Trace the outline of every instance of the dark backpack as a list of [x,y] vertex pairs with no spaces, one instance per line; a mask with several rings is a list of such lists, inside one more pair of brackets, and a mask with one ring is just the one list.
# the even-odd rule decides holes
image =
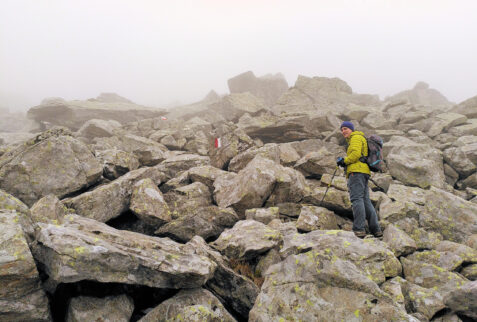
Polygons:
[[374,134],[366,138],[367,142],[368,150],[368,156],[362,156],[359,161],[366,163],[369,167],[372,172],[383,172],[383,164],[384,162],[382,150],[383,144],[383,139],[379,136]]

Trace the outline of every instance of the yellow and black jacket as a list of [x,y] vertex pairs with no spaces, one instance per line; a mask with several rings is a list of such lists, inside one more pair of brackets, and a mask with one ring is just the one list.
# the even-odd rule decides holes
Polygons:
[[367,156],[368,152],[367,142],[363,132],[359,131],[353,131],[350,136],[347,140],[348,146],[347,153],[347,157],[343,160],[346,165],[346,176],[348,177],[350,173],[357,172],[368,174],[370,175],[370,171],[369,166],[365,163],[359,161],[361,156]]

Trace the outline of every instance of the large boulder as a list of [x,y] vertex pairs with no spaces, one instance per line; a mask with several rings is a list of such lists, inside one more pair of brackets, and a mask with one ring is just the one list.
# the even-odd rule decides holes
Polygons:
[[283,245],[280,249],[280,256],[283,258],[313,250],[318,250],[328,255],[332,255],[332,258],[352,262],[361,272],[365,276],[376,283],[381,284],[388,278],[392,278],[401,274],[402,268],[399,261],[385,243],[373,238],[363,240],[358,238],[351,232],[339,230],[316,230],[306,234],[292,234],[284,235],[283,240]]
[[259,222],[252,220],[244,220],[236,223],[233,228],[225,230],[213,244],[211,245],[229,258],[242,260],[245,259],[252,259],[265,252],[280,245],[282,238],[281,234],[277,231]]
[[286,113],[278,115],[262,115],[257,117],[253,117],[247,114],[240,118],[238,125],[246,134],[253,138],[257,138],[261,140],[265,143],[282,143],[308,139],[324,138],[323,132],[335,130],[339,125],[339,120],[331,113],[324,111],[315,111],[306,112],[300,111],[293,113]]
[[469,118],[477,118],[477,96],[468,99],[460,103],[451,109],[451,112],[458,113],[466,116]]
[[236,122],[240,117],[246,113],[255,116],[265,112],[267,109],[267,107],[263,100],[255,96],[248,92],[243,93],[233,93],[224,97],[221,101],[211,104],[210,107],[211,111],[212,111],[223,116],[225,120],[230,121]]
[[175,177],[182,172],[194,167],[201,166],[205,166],[210,164],[210,158],[206,156],[202,156],[195,154],[182,154],[178,155],[172,156],[166,159],[156,166],[157,169],[165,173],[168,180]]
[[83,101],[79,100],[67,101],[60,99],[46,99],[42,101],[40,105],[30,108],[27,113],[28,118],[44,124],[65,126],[76,132],[86,121],[93,119],[110,120],[115,120],[122,124],[147,118],[151,118],[163,115],[165,111],[135,104],[129,101],[108,95],[108,99],[101,98]]
[[400,100],[404,100],[412,104],[417,105],[421,105],[433,107],[449,108],[453,105],[438,91],[434,89],[430,88],[428,84],[424,82],[417,82],[413,89],[400,92],[386,99],[387,102],[391,102]]
[[292,202],[298,202],[303,198],[305,186],[304,177],[296,171],[292,169],[284,167],[270,160],[257,155],[251,162],[235,176],[231,178],[217,179],[214,183],[214,198],[219,206],[225,208],[230,206],[235,209],[242,219],[246,209],[262,207],[265,201],[272,195],[270,203],[278,203],[287,201]]
[[86,138],[87,140],[91,140],[96,137],[109,137],[114,135],[114,130],[121,127],[121,123],[113,120],[109,120],[91,119],[83,124],[79,130],[77,135],[80,137]]
[[358,94],[354,94],[350,86],[344,81],[338,78],[314,77],[308,77],[299,75],[294,86],[282,95],[271,111],[278,115],[284,112],[297,112],[323,110],[328,110],[336,113],[346,111],[349,105],[352,104],[368,106],[379,105],[380,101],[376,95]]
[[[390,296],[381,290],[376,284],[351,262],[336,255],[335,248],[320,245],[296,255],[288,256],[284,261],[270,267],[265,274],[265,280],[260,293],[250,314],[249,321],[263,321],[287,319],[308,321],[325,320],[339,321],[380,320],[412,320],[403,308],[394,303]],[[354,256],[359,258],[359,253]]]
[[419,216],[419,222],[420,226],[426,229],[440,233],[446,239],[451,241],[465,243],[472,235],[477,233],[477,205],[469,201],[465,200],[445,191],[432,187],[426,194],[425,205]]
[[405,184],[410,185],[414,185],[423,188],[427,188],[431,185],[440,188],[445,187],[445,178],[442,153],[438,150],[427,145],[415,143],[409,140],[406,144],[400,145],[393,147],[387,156],[387,164],[391,175]]
[[286,92],[288,88],[288,84],[283,75],[280,73],[273,75],[265,75],[261,77],[256,77],[252,71],[248,71],[231,78],[227,81],[229,89],[231,93],[238,93],[249,92],[257,97],[263,99],[267,106],[272,106],[282,94]]
[[151,178],[156,185],[160,184],[162,173],[156,169],[146,167],[132,171],[121,177],[107,184],[98,187],[92,190],[71,198],[67,198],[62,201],[68,208],[72,208],[78,215],[96,220],[101,222],[105,222],[120,215],[124,212],[129,209],[131,195],[133,191],[134,184],[142,179]]
[[142,220],[146,223],[156,228],[172,220],[171,213],[162,193],[157,186],[150,178],[146,178],[139,181],[134,184],[133,190],[131,195],[129,208]]
[[51,321],[48,300],[41,286],[40,277],[33,257],[28,246],[27,240],[20,224],[20,217],[17,213],[4,210],[0,210],[0,224],[2,228],[2,232],[0,235],[0,282],[2,286],[0,289],[0,319],[4,321]]
[[400,258],[403,268],[404,278],[410,282],[426,288],[434,288],[442,295],[444,295],[463,286],[468,280],[458,274],[446,270],[441,267],[418,260],[413,260],[402,257]]
[[115,149],[108,149],[106,150],[96,151],[95,154],[96,158],[103,164],[103,176],[109,180],[113,180],[123,175],[128,172],[139,168],[140,164],[137,158],[133,153]]
[[462,287],[451,292],[444,298],[444,303],[454,311],[467,317],[471,319],[477,319],[477,281],[472,281],[474,282],[469,282],[462,286]]
[[0,187],[18,198],[30,206],[40,198],[49,194],[54,194],[60,198],[89,186],[98,181],[104,169],[86,145],[70,136],[65,131],[61,130],[46,132],[37,137],[0,158]]
[[202,286],[213,274],[217,265],[207,259],[193,254],[191,248],[166,239],[151,237],[137,233],[115,229],[95,220],[74,215],[67,215],[62,225],[45,224],[40,223],[36,238],[38,242],[32,250],[36,260],[42,264],[48,275],[52,284],[69,283],[85,280],[90,280],[105,283],[120,283],[144,285],[159,288],[189,288]]

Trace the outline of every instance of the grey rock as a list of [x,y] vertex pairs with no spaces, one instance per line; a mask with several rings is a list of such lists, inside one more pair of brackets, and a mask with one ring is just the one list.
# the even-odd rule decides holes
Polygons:
[[31,214],[31,217],[34,222],[38,222],[58,224],[63,222],[63,218],[67,213],[67,209],[55,195],[50,194],[42,198],[33,205],[30,210]]
[[402,257],[400,258],[403,268],[404,278],[410,282],[426,288],[434,288],[442,295],[444,295],[451,291],[459,288],[467,282],[468,280],[457,274],[446,270],[438,266],[419,261],[412,260]]
[[322,207],[310,206],[303,206],[296,224],[297,230],[307,232],[314,230],[334,230],[339,229],[335,215],[332,211]]
[[93,321],[117,321],[126,322],[130,321],[134,308],[134,304],[132,299],[124,294],[119,296],[110,296],[103,298],[99,298],[83,296],[72,298],[68,308],[66,320],[68,322]]
[[91,140],[96,137],[109,137],[114,135],[114,130],[121,127],[121,123],[114,120],[91,119],[84,123],[78,131],[78,136]]
[[163,161],[155,167],[159,170],[165,173],[168,179],[175,177],[182,172],[194,167],[201,166],[205,166],[210,164],[210,158],[205,156],[201,156],[194,154],[182,154],[180,155],[172,156]]
[[162,193],[157,186],[149,177],[138,181],[134,184],[130,200],[129,208],[142,220],[146,223],[156,228],[172,220],[171,214],[168,205],[163,196]]
[[461,287],[449,293],[444,299],[444,303],[453,310],[453,311],[468,317],[472,319],[477,319],[477,281],[473,281],[465,284]]
[[119,150],[115,149],[108,149],[100,151],[96,151],[95,155],[98,160],[103,164],[103,176],[110,180],[114,180],[128,172],[134,170],[138,169],[140,165],[139,161],[136,156],[132,153]]
[[91,280],[104,283],[120,283],[144,285],[159,288],[189,288],[202,286],[214,273],[216,265],[208,259],[194,255],[190,247],[179,244],[170,240],[147,236],[137,233],[115,229],[97,221],[75,215],[68,215],[61,226],[40,223],[36,238],[38,242],[32,249],[35,259],[44,265],[46,271],[52,283],[70,283],[85,280]]
[[268,106],[272,106],[282,94],[286,92],[288,88],[288,84],[283,75],[279,73],[274,75],[267,75],[260,77],[256,77],[252,71],[248,71],[231,78],[227,81],[229,89],[231,93],[238,93],[249,92],[257,97],[262,98]]
[[414,252],[417,248],[415,241],[404,232],[395,226],[391,224],[385,228],[383,235],[383,241],[389,245],[396,257],[402,256],[403,255],[407,255]]
[[120,215],[128,209],[134,184],[142,179],[151,178],[157,186],[161,181],[162,173],[155,168],[150,168],[146,167],[132,171],[108,184],[100,186],[91,191],[86,192],[78,196],[62,200],[63,204],[70,208],[74,209],[78,215],[97,220],[101,222],[105,222]]
[[280,254],[282,258],[286,258],[291,255],[307,252],[311,250],[317,250],[326,254],[331,254],[334,259],[338,258],[344,261],[352,262],[362,274],[371,280],[379,284],[383,283],[388,278],[397,276],[401,274],[402,268],[400,263],[386,244],[376,239],[359,239],[351,232],[339,230],[316,230],[306,234],[294,234],[284,235],[283,247],[280,248]]
[[247,209],[245,212],[245,218],[248,220],[254,220],[262,223],[266,225],[267,224],[271,221],[275,219],[279,219],[279,208],[277,207],[271,207],[269,208],[259,208]]
[[296,202],[301,200],[304,194],[304,178],[291,169],[283,167],[268,159],[266,159],[258,155],[243,169],[236,176],[221,180],[217,180],[214,184],[214,198],[218,205],[225,208],[231,206],[236,210],[239,216],[243,217],[246,209],[262,207],[265,201],[273,194],[272,198],[269,201],[273,204],[266,204],[269,206],[287,201]]
[[228,167],[228,171],[237,172],[245,168],[248,163],[253,160],[255,156],[259,155],[267,159],[269,159],[279,164],[280,162],[280,150],[278,145],[270,143],[263,146],[259,148],[251,148],[239,154],[231,159]]
[[230,208],[223,209],[216,206],[208,206],[199,208],[175,219],[159,228],[155,233],[158,236],[170,237],[181,242],[187,242],[195,236],[200,236],[206,240],[217,237],[227,228],[231,228],[239,219],[235,212]]
[[163,302],[148,313],[141,319],[138,321],[145,322],[151,322],[164,320],[167,321],[193,321],[197,322],[208,321],[220,321],[229,322],[236,321],[224,307],[220,301],[210,292],[210,291],[196,287],[195,289],[186,290],[182,290],[177,294],[171,298]]
[[206,287],[210,290],[225,303],[235,311],[237,312],[239,316],[246,320],[260,290],[251,280],[237,273],[230,268],[226,258],[221,256],[220,254],[209,247],[201,237],[196,236],[187,244],[192,246],[196,254],[203,256],[212,260],[217,264],[217,268],[212,278],[206,283]]
[[423,210],[420,214],[419,221],[420,226],[427,230],[435,231],[441,234],[445,239],[456,242],[463,242],[473,234],[477,233],[477,206],[471,202],[467,201],[452,194],[436,188],[432,187],[426,194],[426,201]]
[[334,249],[327,252],[323,249],[316,248],[305,253],[290,256],[282,262],[272,266],[267,270],[265,282],[250,314],[249,321],[258,321],[288,319],[309,321],[322,320],[341,320],[350,321],[358,318],[365,320],[371,319],[386,320],[398,319],[411,320],[403,309],[393,303],[390,297],[368,278],[351,262],[334,257]]
[[164,197],[169,206],[171,213],[172,219],[176,219],[187,216],[191,214],[197,213],[198,210],[203,207],[207,207],[212,205],[212,196],[210,191],[207,186],[199,182],[194,182],[194,183],[174,189],[164,194]]
[[0,319],[4,321],[51,321],[48,300],[41,286],[39,274],[36,267],[35,261],[31,253],[24,233],[22,227],[19,222],[21,217],[18,213],[5,210],[0,210],[0,223],[2,227],[2,232],[0,235],[0,282],[2,286],[0,290]]
[[0,158],[0,188],[12,194],[30,206],[42,197],[52,193],[60,198],[94,184],[101,176],[103,169],[86,145],[69,136],[45,133],[43,139],[40,134],[32,141],[12,151],[10,155],[5,155]]
[[252,259],[265,252],[275,247],[278,247],[282,241],[282,237],[279,231],[277,231],[259,222],[252,220],[243,220],[238,222],[230,229],[225,230],[219,237],[219,238],[210,245],[230,258],[242,260],[243,259]]

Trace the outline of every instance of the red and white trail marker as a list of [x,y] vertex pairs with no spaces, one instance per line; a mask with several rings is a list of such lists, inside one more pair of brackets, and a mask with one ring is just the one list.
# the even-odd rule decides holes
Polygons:
[[215,141],[215,148],[221,148],[222,144],[221,142],[221,138],[216,138]]
[[163,116],[161,116],[161,120],[167,120],[167,118]]

